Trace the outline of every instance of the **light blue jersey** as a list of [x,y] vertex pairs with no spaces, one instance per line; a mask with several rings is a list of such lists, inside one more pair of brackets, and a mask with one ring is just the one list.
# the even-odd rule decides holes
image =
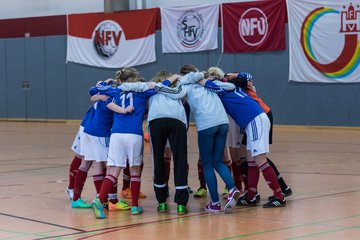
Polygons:
[[197,129],[199,131],[223,124],[229,124],[228,118],[223,105],[220,100],[216,93],[207,90],[199,84],[191,82],[197,81],[203,78],[203,74],[198,72],[193,72],[195,73],[190,73],[181,78],[180,83],[185,85],[181,85],[176,88],[170,88],[165,86],[161,84],[157,84],[154,90],[161,92],[161,93],[174,99],[180,99],[186,96],[188,100],[191,110],[193,111]]

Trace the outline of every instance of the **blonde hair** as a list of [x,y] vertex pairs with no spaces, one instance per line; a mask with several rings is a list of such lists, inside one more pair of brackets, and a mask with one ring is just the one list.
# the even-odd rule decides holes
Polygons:
[[126,80],[126,82],[133,82],[131,83],[138,82],[145,82],[145,79],[144,78],[140,76],[135,76],[137,77],[131,77]]
[[128,81],[128,79],[133,78],[139,77],[140,75],[138,71],[135,68],[125,67],[120,70],[119,69],[116,73],[115,81],[117,85],[120,83],[122,83]]
[[225,74],[220,68],[216,67],[210,67],[207,72],[208,73],[208,77],[216,78],[220,79],[224,78]]
[[185,75],[191,72],[198,72],[198,70],[194,65],[190,64],[187,64],[183,65],[180,69],[180,71],[179,71],[181,75]]
[[152,82],[156,82],[157,83],[161,82],[166,79],[170,77],[171,76],[173,75],[168,71],[164,70],[162,70],[158,72],[151,80]]

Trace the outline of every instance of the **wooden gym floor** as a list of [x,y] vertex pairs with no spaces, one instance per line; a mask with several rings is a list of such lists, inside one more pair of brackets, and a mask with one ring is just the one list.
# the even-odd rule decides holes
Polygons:
[[[129,212],[110,212],[105,220],[95,219],[91,209],[70,209],[69,200],[64,192],[68,182],[68,168],[73,156],[70,148],[79,123],[0,122],[0,239],[273,239],[360,239],[360,128],[337,128],[275,127],[274,141],[269,156],[276,164],[286,181],[293,188],[294,195],[289,197],[285,208],[273,209],[264,209],[260,206],[252,208],[241,207],[236,209],[235,213],[214,215],[206,213],[202,210],[209,198],[195,199],[190,195],[188,215],[179,217],[176,213],[176,206],[173,202],[174,190],[169,200],[170,206],[170,214],[159,214],[155,211],[157,205],[152,186],[152,166],[148,143],[145,150],[145,166],[142,179],[142,190],[148,197],[140,202],[144,209],[144,214],[132,217]],[[190,130],[189,161],[190,167],[189,184],[195,191],[198,187],[196,165],[198,156],[195,127],[191,126]],[[91,177],[88,177],[83,194],[83,199],[90,201],[94,199],[94,189]],[[262,205],[271,193],[261,175],[259,189]],[[219,193],[223,190],[224,184],[219,181]]]

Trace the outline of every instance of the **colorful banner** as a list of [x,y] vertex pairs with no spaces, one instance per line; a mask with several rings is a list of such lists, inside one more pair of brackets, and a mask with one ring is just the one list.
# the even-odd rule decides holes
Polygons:
[[285,35],[286,4],[284,0],[272,0],[270,1],[256,1],[250,2],[228,3],[222,4],[223,48],[223,52],[229,53],[283,50],[286,48]]
[[135,66],[156,61],[155,48],[155,32],[156,22],[158,15],[158,9],[147,9],[143,10],[129,11],[110,14],[106,13],[76,14],[68,15],[67,61],[79,63],[93,66],[109,68],[114,68]]
[[207,5],[185,7],[167,8],[161,8],[162,43],[162,49],[163,53],[186,52],[192,52],[216,49],[218,46],[218,28],[219,4],[209,4]]
[[349,1],[331,1],[293,0],[288,0],[289,27],[290,43],[290,67],[289,80],[300,82],[314,82],[331,83],[360,82],[360,69],[358,68],[360,61],[360,44],[358,35],[360,31],[360,8],[358,4],[353,4]]

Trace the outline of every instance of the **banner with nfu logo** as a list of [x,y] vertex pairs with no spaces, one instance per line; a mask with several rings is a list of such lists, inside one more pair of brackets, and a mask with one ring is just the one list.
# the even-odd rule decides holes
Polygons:
[[228,3],[222,4],[223,47],[223,52],[229,53],[282,50],[286,49],[285,34],[286,6],[285,0],[272,0],[270,1],[254,1],[250,2]]
[[140,65],[156,61],[155,46],[155,37],[156,21],[159,13],[159,9],[147,9],[145,10],[139,10],[122,12],[110,14],[106,13],[74,14],[68,15],[68,23],[67,54],[66,61],[89,65],[99,67],[111,68],[128,67]]
[[217,36],[218,38],[218,26],[219,4],[208,4],[206,5],[182,7],[166,8],[161,8],[162,43],[162,49],[163,53],[188,52],[192,52],[216,49],[218,46]]

